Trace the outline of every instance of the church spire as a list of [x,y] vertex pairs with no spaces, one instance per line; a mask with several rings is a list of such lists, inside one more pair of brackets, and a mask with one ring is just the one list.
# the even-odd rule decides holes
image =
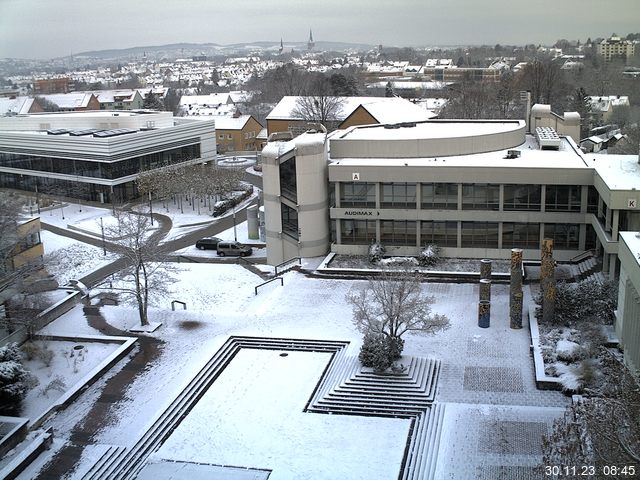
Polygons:
[[308,42],[307,47],[309,51],[313,50],[315,43],[313,39],[312,32],[311,28],[310,30],[309,38]]

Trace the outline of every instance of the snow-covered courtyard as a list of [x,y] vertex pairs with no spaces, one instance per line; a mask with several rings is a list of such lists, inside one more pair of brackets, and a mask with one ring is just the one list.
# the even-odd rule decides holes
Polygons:
[[[51,471],[49,461],[74,455],[71,478],[83,478],[107,448],[131,449],[231,336],[307,339],[347,342],[345,356],[357,357],[363,336],[354,327],[346,294],[366,281],[335,278],[315,278],[297,270],[284,273],[282,286],[276,281],[254,290],[265,278],[250,269],[234,264],[180,263],[168,298],[162,298],[150,311],[150,321],[163,324],[157,331],[140,337],[141,344],[68,407],[46,422],[54,431],[54,445],[21,474],[20,479],[38,478],[38,471]],[[164,479],[157,468],[160,464],[197,465],[206,472],[188,474],[193,478],[354,479],[399,478],[412,432],[412,422],[406,418],[311,413],[304,411],[332,358],[329,353],[292,351],[240,349],[160,447],[150,454],[140,478]],[[559,393],[537,390],[529,348],[531,341],[525,320],[523,330],[509,329],[507,285],[493,284],[491,296],[491,328],[478,327],[478,285],[469,283],[424,283],[424,293],[436,296],[433,311],[449,316],[451,328],[434,336],[407,335],[404,356],[438,359],[441,366],[434,400],[441,413],[436,428],[438,441],[431,444],[435,473],[431,478],[443,479],[496,478],[497,472],[513,472],[530,479],[541,460],[540,439],[571,399]],[[46,327],[47,335],[93,335],[101,333],[93,317],[91,326],[83,305],[78,305]],[[97,308],[100,321],[124,334],[139,323],[136,307],[126,303]],[[101,249],[46,235],[44,239],[56,239],[56,251],[83,247],[100,260]],[[324,259],[303,259],[302,270],[313,271]],[[186,309],[171,310],[172,299],[186,303]],[[246,225],[237,227],[240,241],[246,240]],[[525,287],[525,304],[531,301],[531,292]],[[234,234],[228,231],[219,233],[224,238]]]

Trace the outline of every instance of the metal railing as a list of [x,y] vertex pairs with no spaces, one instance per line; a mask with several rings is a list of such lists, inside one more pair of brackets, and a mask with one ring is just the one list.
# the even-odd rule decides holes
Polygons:
[[281,277],[275,277],[258,285],[255,287],[254,288],[254,294],[257,295],[258,293],[258,288],[270,283],[276,280],[280,280],[280,283],[282,287],[283,285],[283,278]]
[[[296,260],[298,265],[301,265],[301,257],[293,257],[295,258],[290,259],[275,266],[275,276],[277,276],[293,268],[294,268]],[[289,267],[287,268],[280,268],[282,267]]]

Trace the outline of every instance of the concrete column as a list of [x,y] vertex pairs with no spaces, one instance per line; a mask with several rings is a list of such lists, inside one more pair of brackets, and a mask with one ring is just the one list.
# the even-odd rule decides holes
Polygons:
[[514,329],[518,329],[522,328],[522,313],[523,299],[522,284],[523,280],[522,271],[522,262],[523,250],[514,247],[511,251],[510,280],[510,327]]
[[259,230],[258,211],[258,205],[253,205],[248,207],[246,211],[247,213],[247,217],[248,239],[258,239],[259,235],[258,230]]
[[491,279],[481,279],[479,283],[479,301],[486,301],[491,302]]
[[555,315],[556,287],[555,272],[555,263],[553,257],[553,239],[545,238],[542,243],[541,258],[541,268],[540,279],[542,291],[543,303],[542,307],[543,313],[543,321],[548,323],[552,322]]
[[620,211],[618,210],[613,210],[612,215],[612,231],[611,236],[613,241],[618,241],[619,223],[619,217]]
[[488,328],[490,325],[490,302],[486,301],[479,301],[478,326],[482,328]]

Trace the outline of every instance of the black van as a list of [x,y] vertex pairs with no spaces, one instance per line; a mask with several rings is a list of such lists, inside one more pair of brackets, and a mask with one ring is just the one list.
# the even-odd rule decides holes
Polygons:
[[197,241],[195,245],[198,249],[202,250],[207,249],[217,249],[217,244],[223,240],[217,237],[206,237]]

